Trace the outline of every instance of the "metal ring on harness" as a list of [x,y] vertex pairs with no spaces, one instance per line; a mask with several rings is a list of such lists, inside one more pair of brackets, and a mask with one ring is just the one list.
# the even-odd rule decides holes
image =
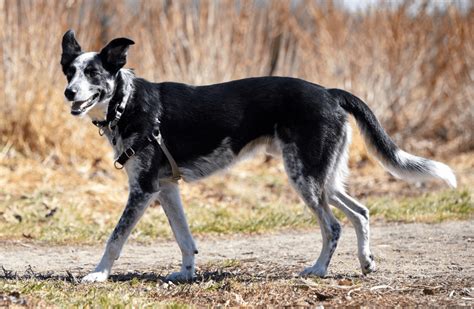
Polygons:
[[155,138],[159,138],[158,137],[160,133],[160,130],[156,128],[154,128],[152,132],[152,136]]
[[124,167],[124,165],[120,164],[117,160],[115,161],[114,162],[114,167],[119,170],[123,169]]

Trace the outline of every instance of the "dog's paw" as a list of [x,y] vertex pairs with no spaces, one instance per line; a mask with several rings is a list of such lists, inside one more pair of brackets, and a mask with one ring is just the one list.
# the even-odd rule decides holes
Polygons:
[[104,282],[107,280],[108,276],[109,275],[105,272],[94,272],[85,276],[81,281],[83,283],[103,282]]
[[376,271],[376,264],[372,255],[370,255],[368,259],[364,262],[361,262],[361,265],[362,273],[365,275]]
[[315,265],[316,266],[309,267],[304,269],[300,274],[300,276],[306,277],[309,276],[315,276],[323,278],[326,276],[327,270],[326,268]]
[[166,276],[165,280],[168,281],[179,283],[192,282],[196,277],[194,273],[195,272],[183,271],[179,271],[181,272],[176,272],[172,273],[167,276]]

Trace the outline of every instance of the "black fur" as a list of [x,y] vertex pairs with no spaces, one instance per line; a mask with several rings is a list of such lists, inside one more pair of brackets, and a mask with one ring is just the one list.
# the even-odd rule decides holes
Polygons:
[[132,40],[125,38],[118,38],[113,40],[109,43],[100,51],[99,56],[102,61],[103,66],[110,72],[115,75],[126,63],[126,59],[127,53],[129,46],[135,44]]
[[62,44],[62,48],[63,52],[62,53],[60,62],[64,73],[67,75],[67,70],[74,59],[82,53],[81,48],[79,44],[75,38],[74,31],[68,30],[63,37]]
[[[305,162],[307,162],[305,174],[323,175],[331,158],[324,155],[326,148],[332,149],[342,131],[346,120],[346,113],[333,98],[327,90],[320,86],[300,79],[281,77],[259,77],[206,86],[191,86],[183,84],[167,82],[157,84],[138,78],[134,79],[134,92],[118,125],[120,135],[125,139],[133,135],[148,136],[153,128],[154,119],[158,117],[161,122],[161,131],[171,153],[179,165],[191,165],[193,161],[212,152],[225,138],[229,140],[232,151],[236,155],[249,143],[260,137],[272,137],[276,134],[285,143],[296,143]],[[150,164],[148,168],[143,169],[145,174],[141,178],[143,184],[152,183],[151,179],[158,177],[160,166],[167,165],[167,161],[163,156],[159,148],[147,149],[153,152],[152,160],[142,159]],[[145,153],[144,157],[150,158],[150,153]],[[118,99],[110,105],[118,104]]]
[[370,144],[376,152],[393,166],[400,166],[404,169],[410,171],[415,171],[424,172],[429,164],[429,160],[420,157],[417,161],[410,160],[412,161],[401,162],[399,157],[397,156],[398,146],[393,141],[383,128],[369,107],[361,100],[359,98],[348,92],[340,89],[328,89],[329,93],[335,97],[341,106],[355,117],[360,128],[370,141]]

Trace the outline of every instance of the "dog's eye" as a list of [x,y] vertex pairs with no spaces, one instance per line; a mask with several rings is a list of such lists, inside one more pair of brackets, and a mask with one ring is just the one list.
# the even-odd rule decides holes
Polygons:
[[95,77],[99,75],[98,71],[94,70],[87,70],[86,69],[85,74],[91,77]]

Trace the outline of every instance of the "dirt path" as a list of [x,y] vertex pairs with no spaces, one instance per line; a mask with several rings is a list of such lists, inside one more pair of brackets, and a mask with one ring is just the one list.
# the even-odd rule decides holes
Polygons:
[[[378,264],[378,272],[367,277],[361,277],[356,254],[356,239],[354,229],[349,225],[344,226],[343,233],[340,244],[332,261],[327,279],[321,281],[328,286],[346,284],[340,280],[349,279],[349,285],[357,283],[358,291],[387,292],[401,291],[407,287],[418,288],[422,303],[441,303],[474,305],[474,221],[433,224],[418,224],[380,225],[372,227],[372,248]],[[321,246],[321,238],[318,231],[308,231],[229,238],[197,239],[200,253],[197,258],[198,271],[205,272],[214,266],[223,268],[231,266],[245,274],[258,274],[277,278],[295,278],[296,274],[316,258]],[[91,270],[99,259],[102,251],[102,246],[48,246],[35,243],[4,242],[0,243],[0,265],[8,270],[22,274],[31,266],[34,272],[64,274],[68,271],[79,277]],[[172,270],[177,270],[180,256],[177,246],[174,242],[165,241],[145,246],[133,243],[127,244],[114,268],[114,274],[139,273],[151,272],[162,275]],[[337,290],[331,301],[346,301],[352,299],[351,296],[339,299]]]

